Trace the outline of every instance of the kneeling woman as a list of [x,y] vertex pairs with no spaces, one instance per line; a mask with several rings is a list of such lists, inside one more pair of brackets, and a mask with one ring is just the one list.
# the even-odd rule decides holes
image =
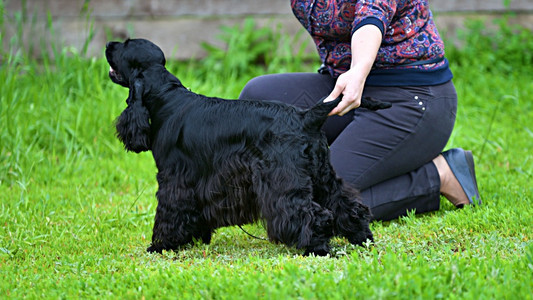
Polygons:
[[[240,95],[241,99],[279,100],[301,107],[310,107],[322,97],[329,95],[325,101],[331,101],[342,94],[342,101],[332,112],[324,127],[331,148],[331,161],[338,175],[361,190],[363,200],[372,210],[375,220],[389,220],[402,216],[412,209],[419,213],[439,210],[441,193],[457,207],[481,203],[476,181],[472,152],[457,148],[441,153],[451,134],[455,121],[457,106],[457,96],[452,80],[452,73],[444,56],[444,44],[437,31],[427,0],[405,1],[291,0],[292,9],[296,17],[312,36],[323,64],[318,73],[302,73],[274,74],[257,77],[247,83]],[[393,103],[392,108],[375,112],[359,107],[361,98],[367,96]]]

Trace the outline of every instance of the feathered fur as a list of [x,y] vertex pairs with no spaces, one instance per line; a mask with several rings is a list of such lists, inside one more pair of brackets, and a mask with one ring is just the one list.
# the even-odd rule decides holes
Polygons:
[[[148,40],[136,39],[109,43],[105,52],[111,68],[110,76],[113,81],[130,89],[126,108],[116,122],[117,134],[127,150],[137,152],[151,150],[158,169],[157,180],[159,184],[157,195],[158,202],[150,252],[175,249],[196,239],[209,244],[213,232],[219,227],[245,224],[260,221],[264,223],[270,240],[304,249],[306,254],[326,255],[329,251],[329,240],[335,235],[345,236],[351,243],[359,245],[373,238],[368,225],[371,217],[369,209],[359,201],[357,190],[347,186],[336,175],[329,162],[329,151],[325,137],[320,129],[328,114],[341,99],[325,103],[321,101],[309,110],[303,110],[277,102],[245,100],[228,100],[195,94],[184,87],[176,77],[166,70],[163,52]],[[373,101],[366,99],[368,105],[377,105]]]

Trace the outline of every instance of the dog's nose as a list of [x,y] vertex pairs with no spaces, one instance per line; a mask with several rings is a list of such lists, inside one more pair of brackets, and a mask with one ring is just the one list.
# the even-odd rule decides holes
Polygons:
[[114,41],[110,41],[106,43],[106,48],[111,48],[115,46],[117,46],[115,45],[119,42]]

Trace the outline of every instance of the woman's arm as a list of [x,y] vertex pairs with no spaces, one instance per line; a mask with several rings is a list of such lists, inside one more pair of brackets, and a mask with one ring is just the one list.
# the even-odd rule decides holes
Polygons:
[[368,24],[360,28],[352,35],[351,46],[351,66],[349,70],[338,77],[336,84],[333,90],[324,102],[332,101],[342,94],[343,96],[342,100],[337,107],[332,110],[329,115],[333,115],[337,114],[341,116],[354,109],[360,106],[361,98],[365,82],[374,62],[382,40],[382,32],[376,25]]

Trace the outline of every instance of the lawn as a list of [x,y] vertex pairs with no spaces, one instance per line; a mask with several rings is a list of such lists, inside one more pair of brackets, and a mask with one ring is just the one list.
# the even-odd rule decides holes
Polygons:
[[[447,148],[458,147],[474,150],[479,186],[483,199],[483,206],[457,210],[443,198],[440,211],[422,215],[410,214],[395,221],[371,223],[376,243],[356,248],[343,239],[333,239],[333,257],[302,257],[300,251],[253,238],[236,228],[224,228],[216,232],[210,245],[199,244],[186,247],[180,251],[149,254],[145,252],[150,240],[156,204],[156,170],[150,153],[136,154],[126,153],[114,134],[114,120],[124,108],[127,90],[111,83],[107,76],[108,66],[103,57],[89,58],[69,48],[52,48],[54,58],[32,58],[25,51],[7,50],[0,55],[0,298],[203,298],[230,299],[269,298],[340,299],[351,298],[388,299],[393,298],[529,299],[533,298],[533,190],[531,186],[533,159],[533,34],[529,31],[512,28],[503,21],[497,32],[485,33],[479,23],[472,23],[460,37],[463,46],[459,48],[449,41],[448,53],[460,101],[456,127]],[[191,90],[211,96],[235,98],[248,79],[260,74],[278,71],[314,71],[319,63],[300,52],[291,56],[286,44],[275,43],[279,35],[267,30],[226,28],[222,38],[229,43],[227,51],[206,46],[211,56],[203,60],[186,62],[169,61],[168,66]],[[260,225],[248,225],[244,228],[255,235],[266,236]],[[246,48],[258,50],[247,56],[241,54]],[[16,37],[10,37],[10,44],[17,45]],[[278,51],[279,57],[272,56],[271,51]]]

